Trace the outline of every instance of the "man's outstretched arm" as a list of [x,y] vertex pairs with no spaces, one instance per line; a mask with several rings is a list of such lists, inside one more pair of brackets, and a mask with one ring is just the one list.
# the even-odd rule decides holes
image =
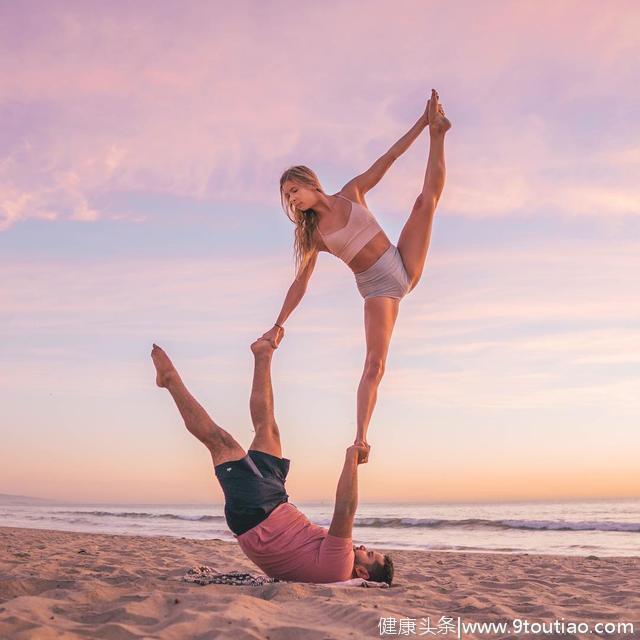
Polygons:
[[358,502],[358,486],[357,469],[364,459],[367,452],[365,448],[353,444],[347,449],[343,469],[338,482],[333,518],[329,530],[329,534],[340,538],[351,538],[353,524]]

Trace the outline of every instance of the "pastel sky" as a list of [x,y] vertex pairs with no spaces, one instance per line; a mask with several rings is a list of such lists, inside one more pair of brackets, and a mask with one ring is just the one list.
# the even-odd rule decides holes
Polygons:
[[[84,501],[167,502],[221,502],[207,450],[187,433],[167,393],[156,388],[149,353],[154,340],[167,349],[195,396],[246,448],[252,437],[248,403],[252,366],[248,344],[273,324],[293,275],[292,226],[279,207],[278,178],[291,163],[312,166],[330,194],[367,167],[413,125],[435,86],[453,124],[446,141],[447,183],[439,205],[424,280],[403,300],[370,432],[371,462],[360,470],[361,500],[457,501],[640,496],[640,5],[634,1],[428,2],[149,2],[0,2],[0,376],[0,492]],[[287,323],[285,338],[274,358],[274,390],[285,455],[292,459],[288,491],[297,500],[332,499],[346,446],[355,434],[355,394],[364,358],[363,304],[350,271],[336,257],[322,254],[304,300]],[[430,140],[425,132],[367,197],[366,201],[395,243],[422,184]]]

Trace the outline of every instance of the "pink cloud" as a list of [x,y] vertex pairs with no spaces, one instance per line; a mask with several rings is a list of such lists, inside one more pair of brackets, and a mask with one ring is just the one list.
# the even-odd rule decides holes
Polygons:
[[[92,8],[79,4],[42,10],[27,19],[28,9],[14,5],[3,9],[5,23],[19,26],[24,40],[6,38],[0,61],[4,79],[0,103],[38,106],[42,109],[23,119],[15,133],[29,148],[20,152],[20,142],[1,151],[14,159],[0,167],[2,227],[28,217],[95,219],[104,214],[91,206],[93,196],[109,189],[155,191],[196,198],[229,199],[270,207],[276,202],[277,179],[282,168],[292,162],[310,163],[328,176],[327,189],[335,189],[366,167],[408,128],[421,111],[429,88],[436,84],[455,123],[449,142],[450,175],[442,206],[453,212],[474,217],[510,215],[515,208],[551,204],[561,213],[617,216],[637,213],[638,192],[631,179],[609,176],[602,184],[592,185],[577,172],[558,180],[547,172],[556,164],[567,166],[603,151],[626,154],[607,145],[606,118],[587,149],[558,146],[558,133],[570,124],[555,113],[559,108],[581,100],[583,118],[615,92],[619,105],[635,104],[638,10],[634,2],[605,7],[600,3],[574,2],[551,6],[499,5],[499,9],[467,3],[464,24],[445,8],[411,2],[397,6],[374,2],[365,14],[351,5],[333,5],[331,23],[321,21],[318,8],[310,6],[280,13],[256,3],[249,18],[242,12],[196,4],[191,10],[171,2],[141,10],[123,5]],[[421,184],[427,146],[424,138],[390,173],[375,195],[382,210],[406,213]],[[307,36],[310,24],[316,31],[312,44]]]

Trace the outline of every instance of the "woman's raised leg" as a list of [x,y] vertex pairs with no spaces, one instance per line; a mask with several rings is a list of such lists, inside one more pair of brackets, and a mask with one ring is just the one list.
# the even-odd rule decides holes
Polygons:
[[355,444],[360,444],[368,447],[367,434],[369,424],[377,399],[377,390],[383,376],[390,342],[397,317],[399,308],[399,300],[388,297],[371,297],[365,299],[364,311],[366,342],[366,355],[364,369],[358,388],[357,399],[357,430]]
[[410,215],[400,235],[397,246],[400,253],[411,284],[411,290],[415,287],[422,274],[430,241],[433,220],[437,204],[444,188],[446,174],[444,150],[444,141],[446,133],[451,126],[450,121],[444,116],[444,110],[438,101],[438,95],[434,89],[428,105],[429,119],[430,145],[428,161],[422,191],[416,200]]

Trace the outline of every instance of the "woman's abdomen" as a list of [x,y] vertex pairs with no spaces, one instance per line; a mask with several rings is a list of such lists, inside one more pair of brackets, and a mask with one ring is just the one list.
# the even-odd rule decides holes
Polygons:
[[392,244],[382,229],[358,252],[348,264],[349,268],[355,273],[364,271],[374,264],[387,249]]

